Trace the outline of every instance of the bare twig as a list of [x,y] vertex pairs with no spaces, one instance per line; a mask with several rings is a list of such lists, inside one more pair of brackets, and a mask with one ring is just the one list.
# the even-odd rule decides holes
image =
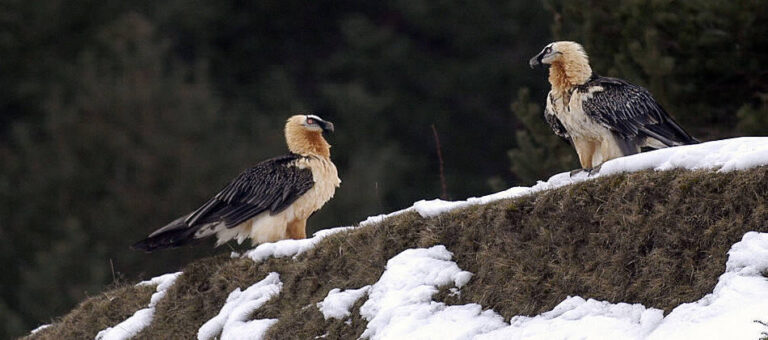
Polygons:
[[436,147],[436,150],[439,162],[439,173],[442,191],[441,199],[447,200],[449,197],[447,191],[447,187],[444,174],[444,164],[441,150],[441,146],[439,138],[438,133],[434,124],[431,125]]
[[110,260],[110,265],[113,278],[113,283],[116,284],[117,282],[116,276],[113,263],[113,261],[110,257],[109,262]]

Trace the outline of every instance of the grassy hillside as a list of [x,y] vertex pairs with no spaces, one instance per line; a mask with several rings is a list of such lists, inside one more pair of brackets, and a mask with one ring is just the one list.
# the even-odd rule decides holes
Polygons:
[[[228,294],[237,287],[245,288],[262,279],[271,271],[278,272],[284,285],[282,292],[255,313],[253,318],[279,318],[269,332],[270,338],[285,339],[290,333],[300,340],[327,334],[329,338],[357,338],[367,326],[357,313],[363,299],[354,307],[351,325],[336,319],[326,321],[315,306],[333,288],[357,288],[378,281],[388,259],[406,249],[444,244],[452,253],[459,267],[475,274],[458,297],[442,292],[434,300],[451,304],[478,303],[508,318],[517,314],[533,315],[549,310],[569,295],[618,302],[640,303],[668,311],[681,303],[697,300],[712,290],[724,268],[728,249],[749,230],[768,232],[768,166],[721,174],[708,171],[648,171],[607,177],[526,196],[458,210],[432,218],[422,218],[414,212],[390,218],[377,224],[330,236],[297,259],[271,259],[258,264],[248,259],[232,259],[227,254],[195,261],[182,269],[184,273],[158,305],[153,324],[142,332],[138,338],[195,338],[199,326],[219,312]],[[99,330],[118,323],[148,303],[152,288],[124,286],[90,298],[48,328],[30,337],[36,339],[93,338]]]

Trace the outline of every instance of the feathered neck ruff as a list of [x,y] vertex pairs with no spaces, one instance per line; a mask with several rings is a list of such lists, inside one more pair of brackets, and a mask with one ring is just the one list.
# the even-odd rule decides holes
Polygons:
[[584,50],[579,44],[571,42],[558,42],[557,51],[561,53],[560,57],[552,62],[549,71],[549,81],[554,91],[565,92],[576,86],[585,84],[589,80],[592,75],[592,70],[589,64],[588,56]]
[[324,138],[321,131],[310,131],[298,124],[293,124],[289,121],[285,128],[285,134],[286,140],[289,150],[293,153],[305,156],[315,155],[330,158],[330,145]]

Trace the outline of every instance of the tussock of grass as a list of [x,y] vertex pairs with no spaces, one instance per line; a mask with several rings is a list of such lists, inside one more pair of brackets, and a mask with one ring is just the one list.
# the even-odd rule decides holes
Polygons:
[[[197,261],[184,268],[184,273],[158,305],[153,325],[140,334],[140,338],[194,338],[199,327],[219,311],[229,293],[237,287],[244,289],[274,271],[279,273],[284,284],[282,292],[256,312],[252,318],[279,318],[267,336],[274,339],[307,339],[326,334],[330,338],[358,338],[367,325],[358,312],[363,301],[357,302],[350,320],[325,320],[315,305],[333,288],[357,288],[377,281],[389,259],[404,249],[442,244],[455,254],[454,259],[461,268],[475,274],[459,296],[450,296],[445,288],[434,299],[451,304],[478,303],[508,318],[514,315],[533,315],[549,310],[569,295],[619,302],[639,303],[668,311],[681,303],[694,301],[711,292],[724,268],[728,249],[749,230],[768,231],[768,166],[744,171],[721,174],[701,171],[644,172],[612,176],[519,198],[472,207],[427,219],[411,213],[394,217],[373,226],[331,236],[298,259],[270,259],[260,264],[244,259],[232,259],[224,255]],[[56,331],[74,314],[86,314],[79,319],[95,318],[115,303],[98,305],[89,299],[59,323],[39,334]],[[90,335],[111,324],[101,321],[79,323]],[[144,305],[119,307],[132,312]],[[85,312],[84,305],[95,305]]]
[[[728,248],[750,230],[767,231],[768,172],[765,167],[744,172],[723,174],[684,171],[664,172],[646,172],[616,176],[566,187],[516,200],[500,202],[451,214],[432,222],[442,227],[437,242],[445,244],[456,254],[458,265],[477,274],[455,303],[477,302],[507,317],[518,314],[537,314],[550,309],[569,294],[617,302],[640,303],[669,311],[681,303],[696,300],[712,290],[724,268]],[[481,243],[454,240],[456,235],[462,238],[487,240]]]
[[48,339],[52,340],[63,339],[93,339],[100,330],[113,326],[121,322],[149,304],[151,295],[155,292],[156,286],[146,286],[125,285],[89,298],[82,302],[68,314],[57,321],[52,326],[40,331],[33,336],[26,337],[30,339]]

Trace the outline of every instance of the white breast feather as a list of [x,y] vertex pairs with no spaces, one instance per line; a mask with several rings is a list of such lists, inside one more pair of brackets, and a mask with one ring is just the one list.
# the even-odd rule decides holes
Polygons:
[[547,102],[548,106],[561,122],[572,138],[602,139],[609,134],[608,129],[585,114],[582,106],[582,102],[593,97],[593,93],[604,90],[599,86],[594,86],[584,93],[577,91],[573,92],[566,106],[562,95],[554,94],[555,98],[554,103]]

